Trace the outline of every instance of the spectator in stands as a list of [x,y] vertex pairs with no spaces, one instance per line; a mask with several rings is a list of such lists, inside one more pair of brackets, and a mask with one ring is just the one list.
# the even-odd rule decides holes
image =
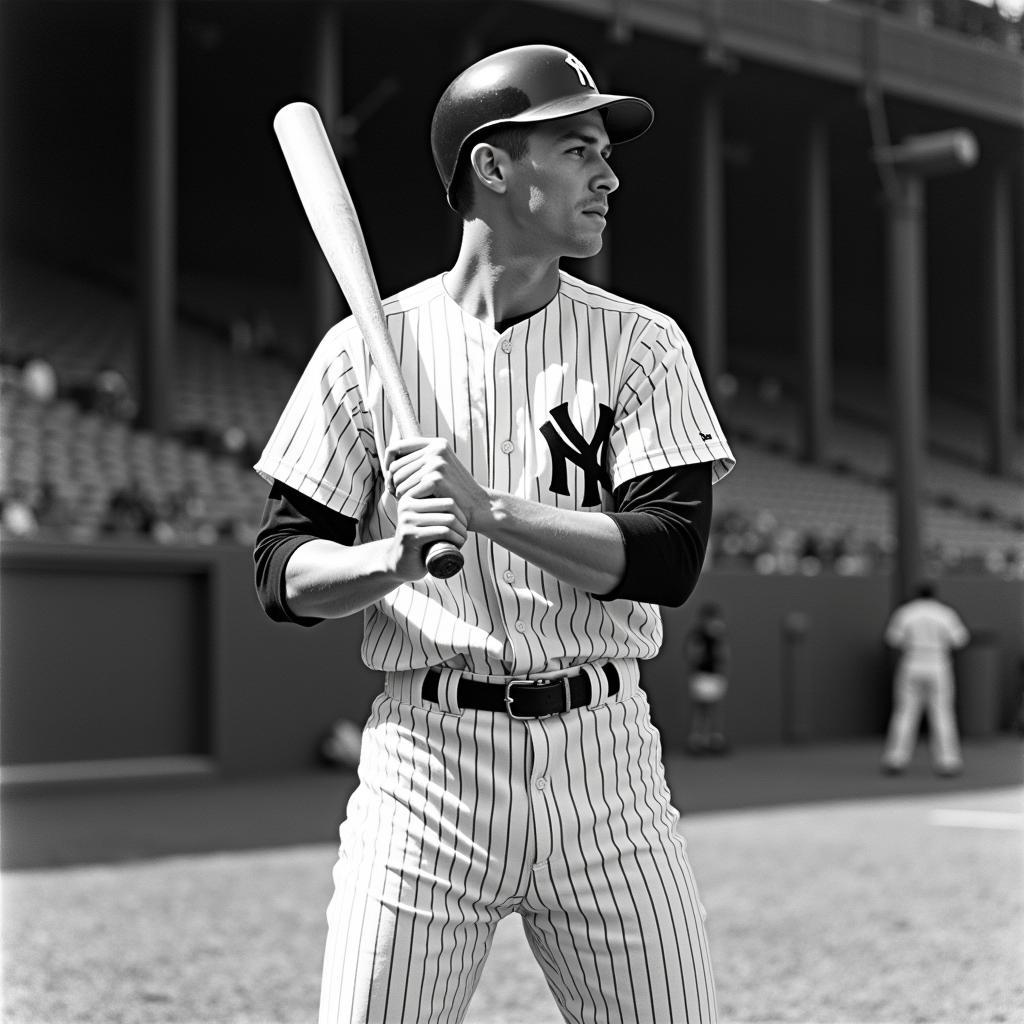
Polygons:
[[279,352],[280,348],[277,326],[268,310],[261,307],[236,316],[229,323],[229,340],[232,351],[239,354],[273,355]]
[[258,532],[257,525],[239,516],[232,516],[221,521],[219,525],[219,535],[221,539],[250,547],[254,545]]
[[152,505],[135,482],[130,482],[111,495],[102,528],[105,533],[117,535],[151,536],[156,517],[155,511]]
[[840,538],[834,550],[834,571],[839,575],[846,576],[865,575],[873,571],[872,556],[870,547],[865,541],[851,531],[846,533]]
[[35,507],[35,513],[40,531],[52,535],[59,535],[69,530],[73,522],[72,511],[63,497],[59,494],[53,481],[47,480],[41,485]]
[[138,413],[138,405],[132,392],[131,386],[126,376],[115,367],[105,366],[98,370],[92,381],[91,408],[102,415],[128,422],[133,422]]
[[1005,574],[1007,578],[1014,579],[1024,579],[1024,551],[1016,547],[1011,546],[1006,549],[1005,554]]
[[39,526],[33,505],[32,496],[27,487],[16,483],[0,501],[0,526],[4,535],[8,537],[24,538],[31,537],[38,533]]
[[161,543],[185,543],[209,545],[217,542],[219,535],[217,527],[211,520],[207,500],[189,484],[179,490],[165,495],[156,505],[156,517],[153,527],[154,539]]
[[727,510],[715,517],[709,539],[708,556],[715,566],[729,568],[742,566],[742,531],[745,518],[735,510]]
[[55,369],[49,361],[41,357],[32,357],[25,362],[22,368],[21,384],[23,392],[29,397],[38,402],[46,404],[53,402],[59,395],[59,380]]
[[689,692],[691,700],[691,722],[687,745],[693,755],[727,753],[728,745],[724,729],[724,700],[728,688],[727,673],[730,657],[726,625],[721,607],[712,601],[701,605],[695,624],[685,639],[684,653],[689,672]]
[[0,391],[15,390],[22,391],[22,371],[20,363],[16,360],[10,359],[0,352]]
[[923,582],[918,588],[915,598],[897,608],[890,619],[885,632],[885,643],[901,652],[894,677],[894,703],[882,765],[886,774],[898,774],[904,771],[912,756],[916,743],[922,712],[927,709],[934,769],[939,775],[952,776],[962,771],[962,760],[954,706],[954,679],[951,650],[965,646],[970,636],[958,614],[936,598],[934,585]]
[[227,455],[249,465],[258,459],[262,449],[250,436],[244,428],[236,424],[232,424],[223,429],[219,434],[214,449],[217,453]]

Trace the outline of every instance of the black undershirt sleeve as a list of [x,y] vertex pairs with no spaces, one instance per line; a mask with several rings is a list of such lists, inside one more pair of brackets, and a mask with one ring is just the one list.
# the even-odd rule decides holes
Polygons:
[[355,542],[357,521],[336,511],[284,484],[274,481],[267,499],[254,547],[255,577],[257,595],[267,615],[274,621],[289,622],[304,626],[314,626],[324,619],[295,616],[288,607],[285,594],[285,572],[288,560],[297,548],[310,540],[322,538],[349,546]]
[[701,463],[665,469],[634,478],[614,490],[615,511],[607,513],[620,529],[626,547],[626,570],[618,586],[608,594],[594,596],[603,601],[624,599],[675,607],[684,603],[695,587],[702,569],[711,525],[712,499],[711,463]]
[[[630,480],[614,490],[615,511],[607,513],[621,531],[626,551],[626,571],[615,590],[595,597],[602,601],[625,599],[669,606],[680,606],[692,592],[703,566],[711,520],[712,492],[710,463],[668,468]],[[271,620],[307,626],[317,625],[323,619],[297,616],[288,607],[285,594],[285,569],[294,550],[311,539],[324,538],[350,547],[355,541],[358,522],[275,480],[267,498],[254,549],[256,591],[262,606]]]

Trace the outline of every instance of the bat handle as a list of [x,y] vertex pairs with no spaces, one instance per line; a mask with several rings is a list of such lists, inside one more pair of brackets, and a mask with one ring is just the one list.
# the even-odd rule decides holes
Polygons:
[[463,569],[464,558],[460,549],[448,542],[436,542],[428,549],[425,560],[426,567],[431,576],[438,579],[447,579],[459,573]]

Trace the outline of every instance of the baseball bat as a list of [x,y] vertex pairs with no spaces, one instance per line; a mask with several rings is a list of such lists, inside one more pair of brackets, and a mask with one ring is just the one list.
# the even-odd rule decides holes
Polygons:
[[[389,331],[356,209],[317,110],[306,102],[293,102],[280,109],[274,118],[273,127],[311,227],[359,327],[402,437],[421,436],[420,430]],[[460,572],[464,557],[458,548],[445,541],[431,544],[424,558],[428,573],[442,580]]]

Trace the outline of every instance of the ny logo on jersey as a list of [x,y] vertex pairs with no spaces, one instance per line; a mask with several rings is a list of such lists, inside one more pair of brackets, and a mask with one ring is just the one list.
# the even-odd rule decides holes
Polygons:
[[613,423],[613,410],[603,404],[599,404],[599,416],[597,428],[593,438],[588,442],[571,421],[567,402],[549,411],[552,419],[539,428],[551,451],[552,469],[550,489],[553,493],[565,496],[570,494],[567,481],[567,459],[583,470],[585,481],[584,491],[580,505],[587,506],[599,504],[600,499],[598,484],[611,491],[611,479],[604,465],[605,450],[609,439]]
[[585,66],[580,59],[573,55],[566,53],[565,62],[576,71],[581,85],[586,86],[597,91],[596,83]]

